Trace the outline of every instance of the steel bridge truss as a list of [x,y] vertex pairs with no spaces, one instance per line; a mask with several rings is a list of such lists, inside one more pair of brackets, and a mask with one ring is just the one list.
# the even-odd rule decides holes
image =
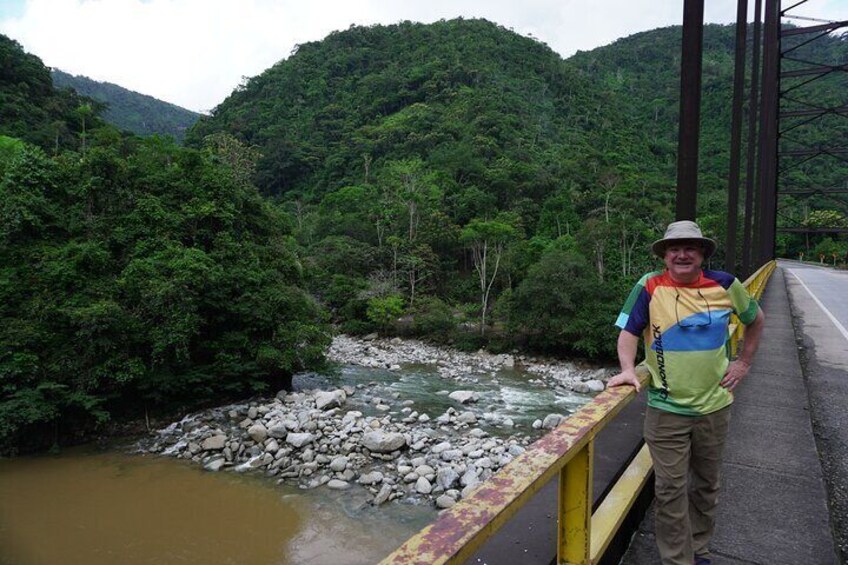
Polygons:
[[[778,118],[778,133],[779,145],[777,156],[776,216],[782,221],[776,231],[806,235],[848,233],[848,225],[843,221],[848,215],[848,179],[843,179],[843,186],[800,186],[805,175],[793,174],[812,162],[827,159],[848,164],[848,61],[820,60],[805,52],[805,48],[824,37],[848,27],[848,21],[821,21],[798,14],[796,9],[803,8],[807,0],[802,0],[781,11],[782,18],[792,23],[814,21],[818,24],[798,27],[782,27],[779,38],[780,62],[779,79],[776,87],[779,99]],[[820,203],[825,202],[843,217],[832,214],[814,222],[806,215],[814,198]],[[809,87],[828,80],[832,96],[827,100],[817,99]],[[824,136],[828,138],[826,143],[810,143],[811,139]],[[804,214],[799,214],[799,206],[803,208]]]
[[[725,266],[728,270],[746,275],[775,256],[777,232],[812,234],[848,233],[844,219],[848,214],[848,178],[833,178],[830,187],[806,176],[805,171],[814,162],[820,168],[822,158],[848,164],[848,79],[848,61],[817,60],[808,46],[824,37],[848,27],[848,21],[828,21],[807,17],[799,13],[809,1],[801,0],[782,10],[780,0],[754,0],[753,23],[748,22],[748,0],[737,0],[737,11],[734,86],[732,113]],[[686,0],[684,5],[680,132],[678,144],[677,219],[696,219],[696,206],[700,89],[700,67],[702,55],[703,0]],[[739,222],[741,177],[744,169],[744,180],[741,261],[737,259],[737,226]],[[820,206],[824,201],[837,212],[811,221],[807,214],[811,204]],[[750,61],[751,66],[746,87],[746,63],[749,28],[752,32]],[[743,126],[747,98],[747,132],[743,167]],[[823,82],[826,88],[813,91],[809,86]],[[825,92],[827,99],[816,99],[817,93]]]

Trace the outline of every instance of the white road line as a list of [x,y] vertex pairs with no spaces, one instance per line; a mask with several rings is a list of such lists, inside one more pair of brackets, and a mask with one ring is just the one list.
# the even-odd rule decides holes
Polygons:
[[789,271],[799,282],[828,317],[836,326],[846,340],[848,340],[848,331],[831,313],[796,273],[790,269]]

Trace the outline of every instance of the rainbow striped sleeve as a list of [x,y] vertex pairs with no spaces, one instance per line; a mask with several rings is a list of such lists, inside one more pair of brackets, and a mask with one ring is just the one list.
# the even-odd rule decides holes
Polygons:
[[638,281],[631,291],[616,321],[615,325],[619,328],[639,337],[642,332],[647,326],[649,319],[649,311],[650,295],[647,289],[647,281],[651,278],[660,274],[659,272],[653,272],[645,275]]

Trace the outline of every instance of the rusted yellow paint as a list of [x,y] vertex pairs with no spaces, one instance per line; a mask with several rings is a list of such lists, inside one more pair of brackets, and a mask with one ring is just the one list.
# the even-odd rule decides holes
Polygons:
[[[650,468],[650,455],[643,449],[610,493],[592,518],[588,518],[592,502],[592,439],[636,395],[633,387],[619,387],[604,391],[549,433],[541,438],[468,497],[440,515],[436,521],[408,540],[384,560],[383,564],[414,564],[429,565],[464,562],[528,500],[553,477],[560,474],[560,548],[559,563],[594,563],[599,560],[642,487]],[[745,281],[745,285],[755,298],[759,299],[776,264],[773,260]],[[737,323],[733,329],[731,344],[733,352],[745,326]],[[641,364],[636,370],[644,387],[648,384],[649,373]]]
[[590,441],[578,452],[560,472],[558,496],[559,519],[558,526],[558,552],[559,562],[577,565],[588,565],[591,545],[590,535],[592,518],[591,514],[593,490],[593,448],[594,442]]
[[652,461],[647,445],[643,445],[639,452],[593,514],[591,524],[591,563],[597,563],[603,555],[612,539],[618,531],[624,519],[647,482],[652,470]]

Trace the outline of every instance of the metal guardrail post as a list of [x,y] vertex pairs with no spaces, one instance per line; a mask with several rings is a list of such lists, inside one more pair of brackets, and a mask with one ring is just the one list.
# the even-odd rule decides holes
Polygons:
[[576,565],[588,565],[590,564],[593,481],[593,471],[594,441],[589,441],[560,472],[558,495],[559,522],[558,527],[558,554],[561,562]]

